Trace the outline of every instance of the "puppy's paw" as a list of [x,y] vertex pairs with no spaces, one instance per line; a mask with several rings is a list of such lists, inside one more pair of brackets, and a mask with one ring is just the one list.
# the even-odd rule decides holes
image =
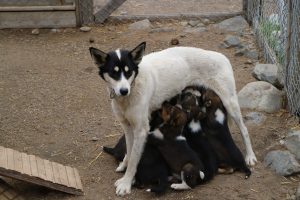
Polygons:
[[116,169],[116,172],[124,172],[126,170],[127,164],[125,164],[124,160],[123,163],[122,161]]
[[252,153],[247,155],[246,154],[245,161],[248,166],[253,166],[257,163],[257,159],[254,153]]
[[171,188],[175,190],[186,190],[191,189],[185,182],[181,182],[183,183],[177,184],[173,183],[175,184],[171,184]]
[[115,182],[116,190],[116,194],[119,196],[125,196],[126,194],[130,194],[131,192],[131,187],[132,181],[128,179],[123,177],[124,178],[119,179]]

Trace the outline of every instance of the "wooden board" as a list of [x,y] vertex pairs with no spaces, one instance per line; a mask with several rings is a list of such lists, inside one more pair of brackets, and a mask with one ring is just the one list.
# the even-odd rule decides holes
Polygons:
[[32,155],[28,155],[9,148],[7,148],[0,146],[0,175],[24,181],[43,186],[56,190],[72,194],[83,195],[83,189],[81,181],[79,175],[78,170],[69,166],[65,166],[61,164],[40,158],[36,156]]

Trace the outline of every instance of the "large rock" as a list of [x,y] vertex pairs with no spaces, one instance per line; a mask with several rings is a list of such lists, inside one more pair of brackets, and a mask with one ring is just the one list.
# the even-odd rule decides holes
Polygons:
[[276,88],[274,86],[267,82],[261,81],[256,81],[258,82],[253,82],[249,83],[241,89],[242,90],[238,93],[239,103],[241,108],[242,108],[257,109],[255,110],[271,113],[275,112],[281,109],[282,107],[284,93]]
[[288,151],[284,151],[276,150],[274,151],[272,151],[267,154],[264,160],[264,163],[278,174],[284,176],[292,175],[292,174],[300,172],[300,165],[295,158],[295,156]]
[[278,66],[275,64],[256,64],[256,65],[252,73],[253,77],[254,77],[259,80],[268,82],[272,84],[273,85],[278,88],[282,88],[283,87],[280,83],[278,73]]
[[300,130],[297,130],[289,132],[288,136],[285,138],[284,143],[284,144],[289,151],[295,155],[298,160],[300,160]]
[[143,30],[150,29],[152,26],[151,22],[147,19],[139,21],[133,23],[129,25],[129,29],[132,30]]
[[246,20],[241,16],[235,16],[237,17],[230,18],[223,21],[214,26],[222,30],[226,31],[230,31],[237,32],[241,31],[247,27],[248,27],[248,24]]

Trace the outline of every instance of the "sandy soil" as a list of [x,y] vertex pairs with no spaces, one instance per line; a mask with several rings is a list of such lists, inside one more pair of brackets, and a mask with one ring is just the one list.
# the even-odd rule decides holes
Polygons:
[[[12,184],[16,187],[30,200],[41,200],[68,199],[77,200],[122,199],[115,196],[115,189],[113,184],[121,175],[114,172],[117,165],[113,158],[104,153],[94,162],[90,163],[101,151],[101,146],[114,144],[122,132],[120,125],[112,115],[109,98],[104,83],[97,74],[97,70],[90,57],[87,47],[94,46],[106,51],[118,48],[132,48],[143,40],[147,41],[147,53],[170,47],[169,41],[173,38],[178,38],[181,46],[191,46],[218,51],[228,56],[233,65],[238,91],[246,84],[254,80],[251,75],[254,64],[244,64],[247,59],[243,57],[234,57],[234,49],[223,49],[218,47],[226,35],[210,27],[207,32],[193,35],[183,33],[182,28],[177,21],[162,24],[154,23],[155,28],[161,26],[174,28],[175,32],[163,33],[150,33],[146,31],[135,32],[127,29],[128,25],[109,25],[102,27],[94,27],[91,32],[84,33],[74,29],[68,29],[60,33],[53,33],[48,30],[41,31],[40,35],[31,35],[29,30],[0,30],[0,145],[11,148],[78,168],[82,178],[85,192],[85,196],[74,196],[13,180]],[[279,199],[285,199],[295,192],[300,177],[286,178],[277,176],[262,164],[264,156],[268,150],[273,148],[295,123],[285,111],[273,114],[266,114],[267,120],[260,126],[247,124],[259,162],[253,169],[253,174],[249,180],[244,180],[242,174],[236,173],[229,175],[218,175],[210,183],[198,187],[191,191],[181,192],[168,191],[163,197],[157,197],[137,189],[133,189],[132,194],[123,199],[217,199],[254,199],[258,200]],[[232,134],[235,140],[244,152],[244,148],[239,132],[234,126]],[[254,43],[253,36],[247,33],[241,38],[248,43]],[[88,42],[91,38],[96,41],[92,44]],[[243,110],[244,115],[249,111]]]

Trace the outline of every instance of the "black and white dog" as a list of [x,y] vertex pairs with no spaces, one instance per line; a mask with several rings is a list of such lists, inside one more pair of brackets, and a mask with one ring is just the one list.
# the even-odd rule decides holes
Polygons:
[[90,52],[96,64],[99,68],[99,75],[107,84],[112,100],[112,110],[124,129],[126,140],[127,153],[123,161],[119,166],[116,171],[122,171],[127,167],[125,175],[120,179],[115,182],[116,190],[116,194],[121,196],[130,193],[133,180],[145,143],[147,134],[149,130],[149,121],[150,113],[159,108],[164,101],[170,99],[181,92],[186,86],[193,85],[203,85],[208,87],[215,91],[222,101],[230,117],[232,117],[240,130],[246,147],[246,163],[253,166],[257,160],[253,151],[247,129],[243,122],[236,92],[235,82],[231,65],[228,59],[223,55],[219,53],[191,47],[179,47],[171,48],[144,56],[146,44],[147,43],[143,42],[131,51],[123,50],[118,50],[107,53],[94,48],[90,48]]

